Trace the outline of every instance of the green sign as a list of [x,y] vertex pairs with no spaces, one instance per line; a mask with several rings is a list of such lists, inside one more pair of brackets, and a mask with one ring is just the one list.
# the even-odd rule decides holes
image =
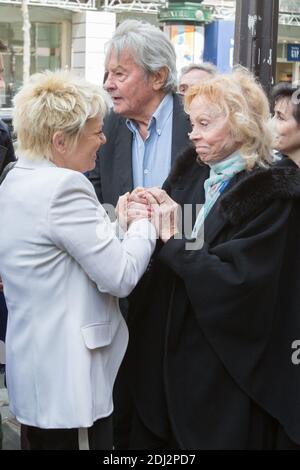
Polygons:
[[212,21],[212,8],[210,7],[201,6],[199,3],[189,2],[184,2],[172,4],[172,2],[169,2],[169,8],[161,8],[158,14],[158,20],[161,22],[166,22],[170,23],[175,22],[187,23],[191,22],[193,23],[204,24],[208,23]]

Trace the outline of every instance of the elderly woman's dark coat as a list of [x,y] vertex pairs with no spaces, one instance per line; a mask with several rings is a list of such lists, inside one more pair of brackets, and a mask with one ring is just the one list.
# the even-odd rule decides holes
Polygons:
[[[205,224],[205,241],[202,249],[186,250],[187,239],[171,239],[161,247],[150,268],[135,292],[129,317],[130,340],[124,367],[129,376],[136,413],[147,428],[164,440],[171,433],[181,449],[266,449],[297,448],[300,444],[300,169],[290,160],[286,158],[272,168],[240,173],[234,177],[207,217]],[[166,188],[173,199],[181,204],[204,203],[203,184],[209,173],[209,167],[197,164],[195,152],[191,149],[183,156],[167,181]]]

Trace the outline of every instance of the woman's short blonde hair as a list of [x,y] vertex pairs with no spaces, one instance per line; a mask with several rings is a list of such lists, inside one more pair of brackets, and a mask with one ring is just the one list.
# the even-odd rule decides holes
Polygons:
[[261,86],[256,80],[252,74],[242,67],[237,67],[231,74],[225,75],[219,75],[211,79],[202,82],[190,88],[185,96],[185,110],[189,114],[189,108],[193,100],[199,96],[203,96],[213,103],[228,118],[231,131],[232,139],[241,142],[241,146],[240,150],[241,156],[247,160],[247,167],[250,168],[257,164],[261,166],[268,166],[273,160],[271,148],[272,144],[272,134],[270,126],[270,110],[268,100]]
[[89,83],[82,78],[74,76],[70,71],[46,71],[31,76],[29,81],[19,90],[14,99],[13,125],[18,139],[18,151],[32,158],[41,159],[50,159],[52,154],[52,137],[56,131],[62,131],[71,145],[75,144],[88,119],[92,118],[98,115],[103,119],[107,109],[107,100],[104,91],[99,87]]

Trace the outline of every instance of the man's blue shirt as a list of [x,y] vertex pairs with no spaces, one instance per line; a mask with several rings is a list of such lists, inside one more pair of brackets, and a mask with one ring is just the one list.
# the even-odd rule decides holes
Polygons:
[[166,95],[154,113],[148,125],[148,135],[144,142],[134,121],[127,119],[126,123],[128,127],[133,134],[132,151],[133,186],[149,187],[157,186],[161,187],[168,175],[171,167],[172,122],[173,118],[173,95]]

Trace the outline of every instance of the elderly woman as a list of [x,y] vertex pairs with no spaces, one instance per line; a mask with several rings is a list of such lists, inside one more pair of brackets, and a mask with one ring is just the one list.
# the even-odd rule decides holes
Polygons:
[[[129,320],[130,341],[124,366],[131,384],[134,407],[130,446],[135,449],[253,449],[300,448],[300,372],[296,351],[300,333],[299,297],[300,287],[300,224],[300,171],[295,167],[270,167],[272,137],[268,128],[269,112],[268,102],[261,88],[249,73],[239,70],[228,76],[220,76],[198,84],[187,93],[185,104],[193,129],[190,136],[195,148],[187,150],[170,176],[165,187],[168,193],[155,189],[133,194],[132,198],[143,197],[153,204],[153,210],[160,224],[161,247],[132,299]],[[171,197],[184,208],[185,221],[192,214],[192,224],[181,233],[173,220],[166,216],[166,207],[175,205]],[[203,206],[197,217],[190,211],[197,203]]]
[[280,83],[274,87],[272,94],[274,101],[274,117],[273,121],[276,133],[274,148],[280,152],[285,156],[290,158],[293,163],[299,167],[300,165],[300,87],[289,83]]
[[[118,306],[118,297],[128,296],[145,270],[154,247],[156,235],[153,225],[147,220],[148,212],[141,210],[135,221],[133,215],[139,206],[129,205],[129,228],[121,242],[103,207],[99,204],[92,185],[82,173],[94,168],[97,150],[106,140],[101,128],[106,108],[104,96],[100,89],[66,72],[35,74],[15,97],[14,126],[18,136],[20,158],[14,168],[9,171],[0,188],[0,267],[9,316],[6,341],[7,379],[11,411],[24,426],[31,449],[76,449],[80,448],[107,449],[112,448],[111,417],[113,408],[112,389],[117,371],[127,346],[128,332]],[[120,200],[120,207],[126,203],[126,197]]]

